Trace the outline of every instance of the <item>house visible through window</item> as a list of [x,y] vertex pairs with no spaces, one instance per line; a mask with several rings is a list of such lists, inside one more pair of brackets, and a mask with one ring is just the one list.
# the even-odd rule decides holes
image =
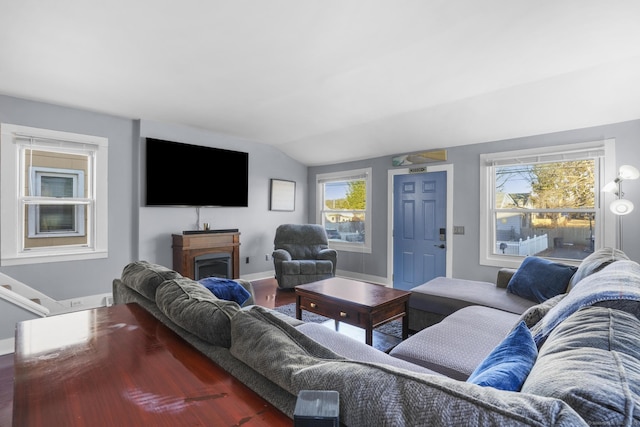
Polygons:
[[107,184],[108,142],[106,138],[11,125],[2,124],[2,145],[1,149],[2,175],[1,201],[4,206],[1,221],[3,235],[1,250],[2,265],[12,265],[45,262],[99,258],[107,257],[107,215],[108,211]]
[[481,155],[482,183],[486,197],[481,198],[481,212],[484,217],[481,233],[481,260],[490,265],[505,265],[508,260],[520,259],[529,255],[568,260],[581,260],[603,245],[604,221],[605,210],[600,209],[600,185],[605,167],[605,142],[592,144],[549,148],[542,150],[523,150],[515,152]]
[[369,167],[366,169],[317,175],[318,211],[318,222],[322,224],[327,232],[330,244],[333,248],[346,251],[371,252],[371,230],[370,197],[371,185],[370,181],[371,171]]
[[[29,238],[38,238],[72,236],[85,236],[85,222],[84,224],[86,206],[78,203],[74,200],[84,198],[84,170],[61,169],[32,166],[30,175],[29,188],[32,194],[43,198],[42,203],[29,205],[28,222]],[[49,197],[61,204],[46,204]]]

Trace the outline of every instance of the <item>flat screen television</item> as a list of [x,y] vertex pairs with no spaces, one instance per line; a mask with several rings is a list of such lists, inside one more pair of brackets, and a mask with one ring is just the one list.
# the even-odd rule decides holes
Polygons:
[[248,153],[217,148],[151,138],[146,138],[146,206],[244,207],[248,207]]

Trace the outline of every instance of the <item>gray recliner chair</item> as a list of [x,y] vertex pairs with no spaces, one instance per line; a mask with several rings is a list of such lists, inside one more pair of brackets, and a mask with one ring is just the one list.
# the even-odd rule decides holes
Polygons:
[[337,251],[329,248],[327,235],[325,230],[321,225],[311,224],[282,224],[276,230],[274,241],[274,250],[272,255],[274,263],[276,279],[280,288],[292,288],[297,285],[325,279],[335,276],[337,259]]

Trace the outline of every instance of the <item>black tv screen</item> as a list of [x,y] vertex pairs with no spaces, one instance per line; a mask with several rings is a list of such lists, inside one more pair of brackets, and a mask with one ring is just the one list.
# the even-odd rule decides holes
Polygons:
[[248,207],[248,153],[150,138],[146,138],[146,206],[189,206]]

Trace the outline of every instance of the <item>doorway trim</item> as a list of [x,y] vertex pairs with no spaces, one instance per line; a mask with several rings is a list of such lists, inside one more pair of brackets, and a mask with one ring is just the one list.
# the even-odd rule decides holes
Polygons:
[[[446,207],[446,219],[447,223],[446,230],[446,277],[452,277],[453,239],[453,164],[426,166],[424,173],[443,171],[447,172],[446,186],[447,190]],[[409,174],[410,168],[388,169],[388,204],[387,247],[387,287],[393,287],[393,260],[394,256],[393,251],[394,197],[394,189],[393,180],[396,175],[404,175]]]

